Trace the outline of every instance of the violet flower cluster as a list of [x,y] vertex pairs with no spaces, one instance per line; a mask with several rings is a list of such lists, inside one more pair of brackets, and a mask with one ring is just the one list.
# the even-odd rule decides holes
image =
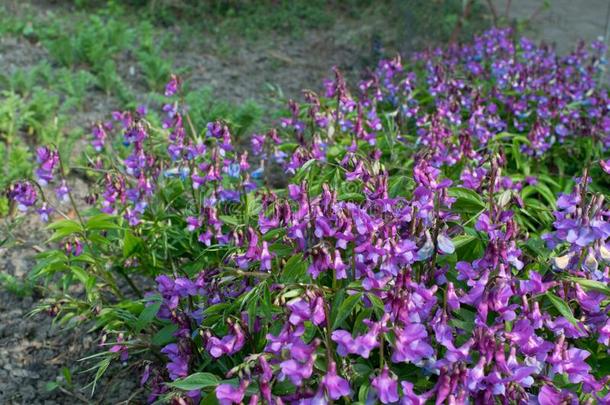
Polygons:
[[[180,80],[174,76],[166,88],[167,104],[163,106],[164,151],[160,152],[145,111],[114,114],[114,122],[95,126],[93,147],[101,152],[117,131],[122,132],[126,158],[119,160],[107,159],[116,170],[106,172],[98,205],[104,213],[120,215],[141,235],[153,228],[153,207],[165,189],[178,183],[183,191],[163,208],[180,212],[179,229],[193,247],[182,257],[168,259],[172,267],[155,277],[161,304],[156,318],[164,325],[173,325],[172,341],[159,350],[166,361],[147,382],[151,385],[151,401],[171,398],[179,403],[196,403],[206,395],[214,395],[220,404],[296,404],[355,403],[412,404],[521,403],[525,404],[610,403],[610,376],[602,371],[610,353],[610,322],[607,287],[610,280],[610,209],[602,193],[593,192],[591,171],[575,158],[570,167],[577,167],[573,190],[557,195],[555,210],[531,203],[530,188],[544,196],[550,174],[566,177],[556,158],[567,150],[577,155],[581,140],[593,145],[598,156],[610,146],[610,98],[596,80],[604,62],[602,44],[594,43],[590,51],[581,44],[570,55],[559,57],[549,46],[537,46],[526,39],[515,41],[510,31],[493,29],[468,44],[418,53],[413,60],[414,71],[406,71],[400,58],[384,61],[351,91],[339,70],[324,85],[324,97],[306,91],[304,106],[293,101],[275,129],[251,137],[251,155],[235,146],[228,123],[211,121],[201,134],[188,126],[188,112],[179,104]],[[181,394],[170,387],[200,371],[216,375],[220,384]],[[12,187],[10,196],[24,208],[34,204],[29,182]],[[40,179],[53,172],[52,153],[40,151]],[[270,189],[274,170],[286,174],[281,187]],[[522,163],[536,160],[540,174]],[[607,164],[600,158],[602,177]]]

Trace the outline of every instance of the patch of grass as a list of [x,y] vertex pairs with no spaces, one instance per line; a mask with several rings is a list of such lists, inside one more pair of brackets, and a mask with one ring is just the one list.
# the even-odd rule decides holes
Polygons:
[[450,40],[456,29],[456,24],[461,20],[461,28],[455,32],[457,40],[468,40],[476,33],[488,28],[491,24],[488,6],[481,0],[468,1],[458,0],[412,0],[408,2],[397,0],[392,0],[393,7],[397,12],[394,16],[402,21],[405,36],[414,35],[434,43],[445,43]]
[[29,176],[34,162],[31,150],[33,145],[41,143],[58,145],[63,156],[69,157],[75,140],[79,133],[65,131],[69,119],[67,115],[61,114],[59,110],[62,105],[59,95],[47,89],[35,85],[30,92],[23,95],[9,90],[3,90],[0,105],[0,157],[6,163],[0,170],[0,190],[5,188],[12,180]]
[[106,18],[95,14],[82,21],[76,23],[74,27],[70,28],[66,26],[65,21],[61,21],[48,29],[43,42],[53,59],[66,67],[85,66],[96,72],[103,70],[107,60],[113,60],[120,52],[129,48],[134,39],[134,31],[128,27],[126,22],[113,18]]
[[26,281],[22,281],[9,274],[4,273],[0,273],[0,287],[15,295],[20,297],[24,297],[32,294],[33,290],[33,283]]
[[61,108],[64,111],[68,111],[72,109],[77,109],[82,111],[85,107],[85,99],[88,91],[98,83],[97,78],[89,72],[85,70],[78,70],[74,72],[68,69],[63,69],[57,72],[59,77],[58,86],[61,92],[65,94],[66,98]]
[[10,74],[4,73],[0,75],[0,88],[10,90],[24,96],[32,93],[33,89],[37,86],[46,86],[53,81],[54,74],[53,67],[46,61],[41,61],[36,65],[28,69],[19,69]]
[[157,51],[152,49],[150,50],[144,50],[138,53],[138,58],[139,66],[143,75],[149,90],[152,91],[158,91],[162,89],[164,85],[169,79],[172,72],[172,63],[166,59]]
[[185,98],[186,105],[189,105],[189,115],[193,122],[195,128],[205,128],[206,123],[218,120],[223,120],[231,124],[232,130],[237,139],[241,138],[248,133],[255,130],[261,119],[263,114],[263,109],[261,105],[252,100],[248,100],[240,105],[235,105],[229,102],[221,101],[216,97],[212,88],[207,87],[188,92]]

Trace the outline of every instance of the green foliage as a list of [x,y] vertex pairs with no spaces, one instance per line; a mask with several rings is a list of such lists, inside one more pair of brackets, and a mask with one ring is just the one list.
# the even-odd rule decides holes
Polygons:
[[0,272],[0,288],[4,289],[9,292],[17,296],[22,297],[28,296],[32,293],[34,286],[31,281],[22,281],[7,273]]
[[82,111],[85,107],[85,101],[88,91],[97,84],[97,80],[95,76],[86,70],[78,70],[74,72],[68,69],[62,69],[58,71],[59,81],[58,86],[60,91],[64,93],[67,97],[62,106],[62,110],[69,111],[73,109],[77,109]]
[[58,62],[66,67],[73,67],[79,65],[89,67],[95,72],[102,71],[107,60],[111,60],[127,48],[134,38],[134,33],[125,22],[111,18],[104,18],[98,15],[92,15],[86,20],[77,22],[74,27],[67,27],[60,23],[49,28],[43,41],[51,56]]
[[154,91],[158,91],[162,89],[164,85],[169,79],[172,72],[172,64],[160,54],[153,50],[148,51],[142,51],[138,53],[138,57],[139,65],[149,90]]
[[189,115],[195,128],[203,129],[208,122],[212,122],[218,120],[223,120],[231,124],[233,131],[237,138],[247,133],[257,130],[263,115],[263,107],[254,100],[248,100],[239,106],[219,99],[212,88],[208,87],[204,87],[192,91],[188,91],[185,97],[185,101],[189,106]]

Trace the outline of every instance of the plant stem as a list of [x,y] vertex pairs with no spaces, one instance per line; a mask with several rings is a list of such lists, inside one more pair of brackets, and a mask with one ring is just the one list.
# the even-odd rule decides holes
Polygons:
[[125,279],[132,290],[139,298],[143,298],[143,294],[142,293],[133,282],[130,277],[126,274],[124,269],[122,267],[118,267],[118,271],[121,276]]

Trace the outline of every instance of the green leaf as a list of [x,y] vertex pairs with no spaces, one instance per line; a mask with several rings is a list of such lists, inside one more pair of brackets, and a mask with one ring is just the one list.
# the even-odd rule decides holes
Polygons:
[[475,320],[476,314],[472,311],[463,307],[454,312],[457,316],[449,321],[450,324],[467,332],[467,333],[471,333],[473,331],[475,324]]
[[358,391],[358,401],[364,404],[368,402],[368,400],[369,384],[365,384],[361,385]]
[[173,334],[175,333],[178,328],[178,326],[174,324],[167,324],[154,335],[151,340],[154,345],[159,346],[163,346],[171,342],[174,338]]
[[126,231],[123,242],[123,257],[126,258],[130,257],[137,250],[141,243],[141,240],[137,237],[133,235],[130,231]]
[[68,386],[71,386],[72,384],[72,376],[70,371],[67,367],[63,367],[62,369],[62,373],[66,382]]
[[482,200],[480,195],[474,191],[470,189],[458,187],[449,188],[449,195],[456,198],[455,202],[452,206],[456,212],[464,213],[468,213],[475,214],[480,212],[486,208],[486,204]]
[[111,357],[106,357],[98,363],[95,367],[97,370],[93,383],[92,393],[94,392],[98,381],[103,375],[105,373],[109,366],[111,361]]
[[273,394],[281,396],[286,395],[293,394],[296,390],[296,388],[289,379],[287,379],[283,381],[279,381],[275,383],[272,390]]
[[571,309],[567,303],[559,297],[554,294],[550,292],[546,292],[546,295],[561,315],[574,325],[578,327],[578,320],[575,318]]
[[161,306],[161,302],[158,301],[154,303],[145,307],[140,314],[135,325],[135,332],[138,333],[153,321]]
[[452,239],[454,245],[456,249],[458,249],[469,244],[470,243],[479,239],[475,236],[469,235],[458,235],[453,238]]
[[233,216],[227,215],[219,215],[219,219],[224,223],[230,225],[236,226],[240,225],[240,220],[237,218]]
[[75,266],[70,266],[70,268],[71,272],[75,275],[78,280],[85,285],[87,284],[89,277],[89,276],[86,271],[79,267]]
[[90,301],[90,302],[94,300],[94,288],[97,281],[97,279],[94,275],[90,275],[87,280],[85,284],[85,289],[88,301]]
[[294,283],[303,281],[307,274],[307,261],[304,260],[302,254],[298,254],[291,257],[286,263],[283,269],[281,277],[282,282],[287,283]]
[[593,280],[575,277],[568,277],[567,279],[573,282],[580,284],[583,288],[600,292],[610,296],[610,286],[605,283]]
[[218,400],[214,391],[212,391],[202,398],[202,399],[199,405],[217,405],[219,404]]
[[528,249],[538,257],[543,258],[548,258],[548,252],[545,245],[544,241],[537,237],[530,237],[525,244]]
[[311,167],[315,164],[317,160],[315,159],[310,159],[298,169],[292,180],[296,184],[300,183],[305,177],[309,171]]
[[58,388],[59,386],[59,384],[58,383],[54,381],[50,381],[45,384],[45,389],[47,392],[51,392]]
[[91,230],[121,229],[121,228],[116,222],[116,217],[108,214],[102,213],[103,214],[98,214],[91,217],[87,220],[86,225],[86,229]]
[[349,193],[344,193],[339,195],[338,198],[339,201],[349,201],[360,202],[364,201],[364,197],[361,193],[353,192],[347,192]]
[[361,302],[362,293],[357,293],[347,297],[340,305],[333,322],[332,327],[332,331],[336,328],[350,315],[358,303]]
[[210,373],[204,372],[198,372],[182,379],[166,384],[170,387],[176,388],[187,391],[202,389],[213,387],[217,386],[221,380],[215,375]]
[[73,220],[65,219],[63,220],[59,220],[52,223],[45,228],[51,230],[68,229],[72,231],[75,232],[82,230],[82,228],[79,222]]
[[47,226],[47,229],[55,230],[54,234],[49,238],[48,242],[53,242],[64,238],[70,235],[82,232],[83,230],[81,226],[78,222],[71,220],[59,220]]
[[544,202],[552,208],[555,209],[556,207],[556,199],[554,194],[546,184],[542,183],[539,183],[534,186],[526,186],[522,189],[521,194],[522,199],[524,200],[530,197],[534,194],[538,194],[544,198]]
[[373,308],[375,312],[378,317],[381,317],[385,311],[385,307],[383,301],[376,295],[372,293],[368,293],[367,296],[370,301],[371,301]]

